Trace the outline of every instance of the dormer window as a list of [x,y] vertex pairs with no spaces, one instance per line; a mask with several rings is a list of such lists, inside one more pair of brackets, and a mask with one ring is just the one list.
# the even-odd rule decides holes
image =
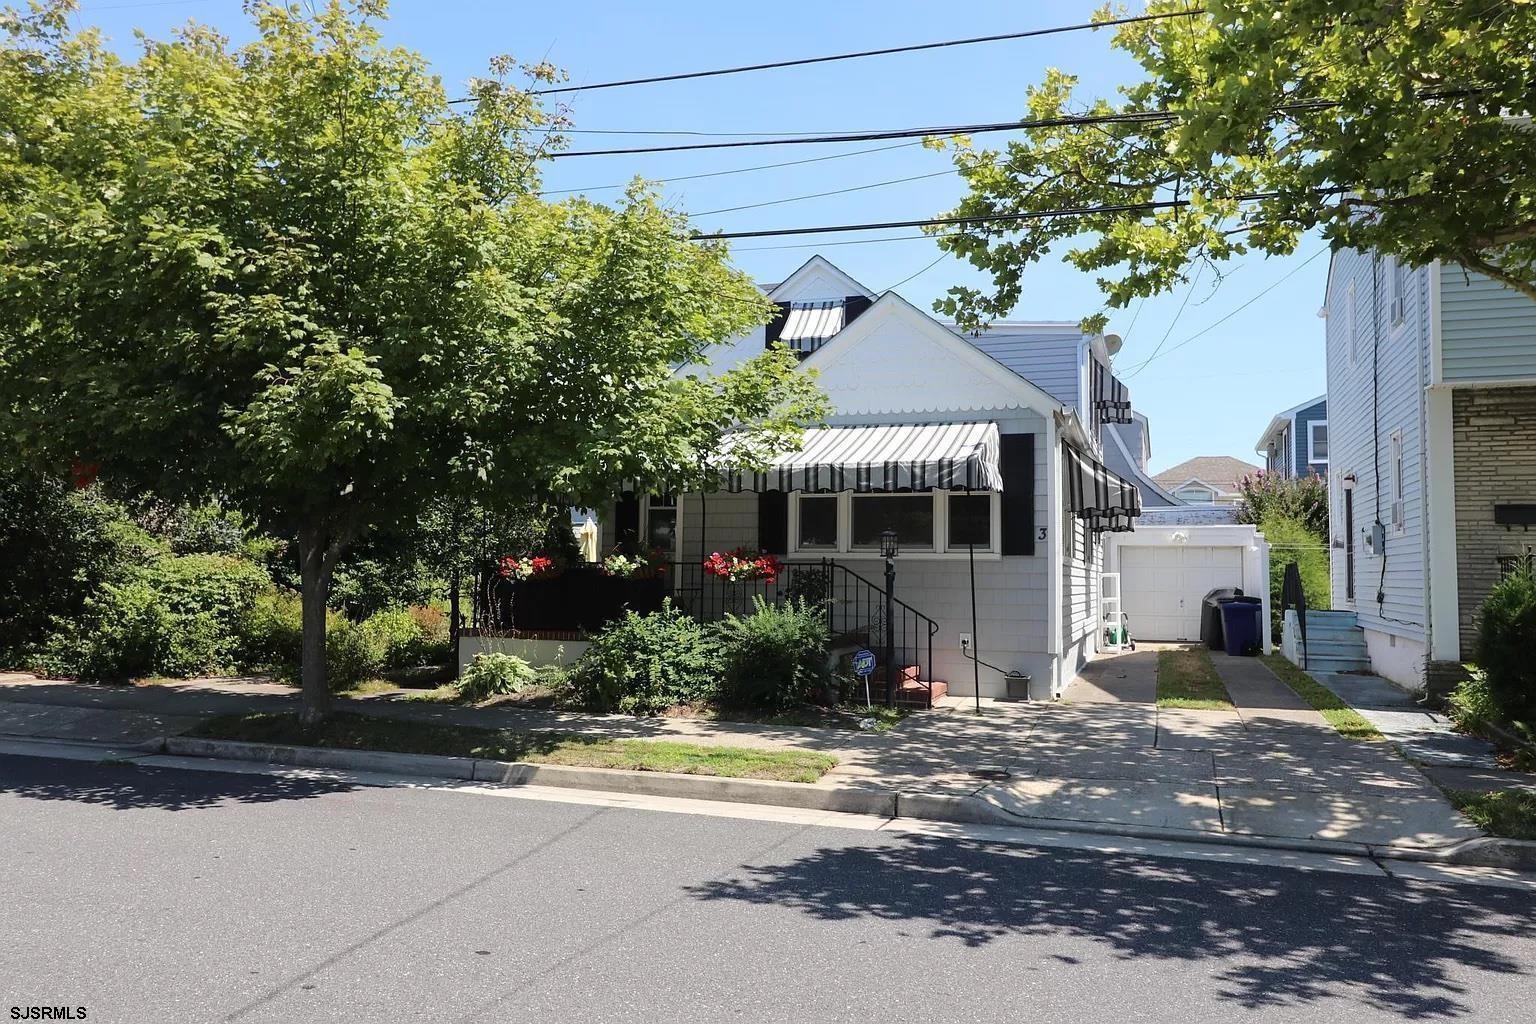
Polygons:
[[871,299],[858,294],[837,299],[777,303],[778,309],[765,334],[765,345],[770,347],[776,343],[782,343],[794,351],[803,359],[819,349],[839,333],[871,305]]

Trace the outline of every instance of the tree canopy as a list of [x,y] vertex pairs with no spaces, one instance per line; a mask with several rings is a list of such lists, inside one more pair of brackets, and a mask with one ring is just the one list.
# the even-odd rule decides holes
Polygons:
[[[1145,77],[1121,88],[1117,98],[1078,102],[1075,76],[1055,68],[1027,92],[1025,119],[1057,123],[1027,130],[1000,148],[979,148],[966,139],[931,141],[934,147],[951,147],[970,192],[948,216],[967,217],[1160,203],[1173,204],[1156,210],[1101,212],[934,229],[944,248],[992,275],[991,289],[953,288],[938,308],[970,324],[1007,314],[1020,299],[1026,268],[1064,242],[1069,263],[1096,275],[1111,308],[1172,288],[1203,262],[1214,266],[1249,251],[1288,256],[1308,231],[1318,230],[1332,246],[1381,251],[1416,266],[1440,259],[1495,278],[1536,298],[1536,143],[1529,120],[1536,104],[1536,4],[1531,0],[1208,0],[1149,0],[1146,12],[1176,16],[1116,28],[1112,44],[1139,64]],[[1103,330],[1104,314],[1087,319],[1087,328]]]
[[787,352],[771,352],[717,377],[677,375],[675,367],[707,361],[711,346],[767,320],[768,304],[718,244],[690,241],[686,221],[638,184],[613,206],[538,198],[540,159],[564,143],[565,117],[511,82],[522,70],[538,83],[557,77],[555,69],[497,60],[465,106],[454,106],[420,55],[381,41],[381,0],[334,1],[310,16],[278,3],[248,3],[259,38],[239,49],[210,29],[190,25],[168,41],[144,40],[135,60],[118,59],[94,31],[69,29],[70,3],[54,1],[0,15],[0,431],[27,461],[61,470],[73,463],[99,465],[103,477],[172,498],[213,492],[298,540],[306,588],[305,700],[323,710],[323,598],[336,557],[367,531],[416,520],[427,503],[460,494],[482,502],[591,501],[624,479],[688,481],[731,426],[747,429],[746,458],[765,458],[797,443],[798,427],[821,416],[822,397]]

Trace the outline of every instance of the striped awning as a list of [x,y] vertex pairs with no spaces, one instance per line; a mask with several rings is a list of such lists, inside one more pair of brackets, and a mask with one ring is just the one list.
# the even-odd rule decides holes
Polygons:
[[1068,445],[1063,445],[1063,472],[1068,511],[1085,520],[1094,532],[1128,532],[1134,530],[1134,518],[1141,514],[1141,500],[1136,486],[1120,477],[1091,457]]
[[729,491],[831,491],[884,492],[946,489],[1003,490],[999,461],[999,430],[994,422],[942,424],[835,427],[806,430],[801,450],[780,456],[765,472],[727,471],[724,483]]
[[1127,387],[1110,370],[1097,360],[1093,358],[1091,377],[1092,398],[1101,423],[1132,423],[1131,404]]
[[777,339],[794,349],[802,351],[812,351],[839,333],[845,325],[845,309],[844,300],[833,300],[791,304]]

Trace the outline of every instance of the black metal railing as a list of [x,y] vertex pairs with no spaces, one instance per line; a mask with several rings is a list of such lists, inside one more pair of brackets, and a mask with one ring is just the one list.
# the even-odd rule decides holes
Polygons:
[[885,588],[831,558],[784,561],[782,572],[774,582],[758,581],[733,582],[708,573],[700,563],[682,563],[671,570],[671,596],[680,608],[701,621],[719,621],[729,614],[750,615],[758,598],[771,603],[800,599],[825,610],[831,649],[835,652],[865,647],[875,652],[884,667],[871,680],[871,692],[885,693],[888,670],[897,672],[898,702],[932,706],[932,650],[937,622],[904,602],[888,596]]
[[573,567],[553,579],[514,583],[500,577],[489,563],[478,574],[472,594],[470,626],[481,632],[575,634],[594,630],[629,609],[641,612],[654,611],[667,596],[684,612],[703,622],[717,622],[729,615],[751,615],[759,598],[771,604],[798,599],[824,610],[832,653],[845,655],[861,647],[875,652],[881,666],[869,681],[872,697],[883,701],[894,672],[898,703],[932,707],[933,639],[939,629],[935,620],[887,593],[885,588],[831,558],[785,562],[777,579],[733,582],[708,573],[701,563],[691,561],[671,566],[659,579],[623,579],[605,576],[594,566]]

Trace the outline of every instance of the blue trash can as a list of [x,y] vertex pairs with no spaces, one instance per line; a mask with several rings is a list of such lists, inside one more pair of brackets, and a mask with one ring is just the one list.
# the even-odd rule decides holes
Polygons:
[[1223,601],[1221,608],[1225,652],[1235,657],[1255,654],[1262,650],[1262,602],[1260,598],[1238,597]]

